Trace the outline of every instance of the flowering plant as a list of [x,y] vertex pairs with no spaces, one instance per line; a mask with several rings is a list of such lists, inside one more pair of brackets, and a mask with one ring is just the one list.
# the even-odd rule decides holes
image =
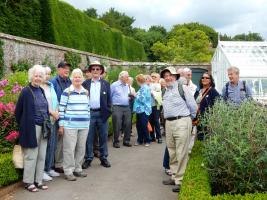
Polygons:
[[12,151],[13,147],[14,144],[17,143],[18,137],[19,137],[18,126],[15,119],[15,103],[19,94],[23,87],[21,86],[16,82],[14,84],[10,84],[10,82],[6,79],[0,81],[0,125],[1,123],[0,130],[0,153],[4,153]]

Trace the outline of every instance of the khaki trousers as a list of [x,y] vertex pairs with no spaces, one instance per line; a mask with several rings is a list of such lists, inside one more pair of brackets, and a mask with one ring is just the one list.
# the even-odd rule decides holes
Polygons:
[[64,174],[66,175],[70,175],[74,173],[72,172],[82,172],[82,167],[81,167],[85,153],[86,143],[88,133],[88,129],[65,129],[64,127],[63,144],[63,164]]
[[166,142],[170,157],[170,169],[173,175],[172,174],[172,179],[174,180],[176,185],[181,185],[184,173],[185,173],[186,166],[188,161],[188,152],[190,140],[191,131],[192,127],[192,122],[190,117],[185,117],[183,118],[171,121],[166,120]]
[[37,145],[39,145],[35,148],[23,148],[24,156],[24,163],[23,182],[25,183],[29,183],[31,184],[35,182],[38,183],[42,183],[43,176],[45,163],[46,153],[47,143],[47,139],[43,139],[42,128],[41,126],[36,126],[36,133]]
[[55,159],[55,168],[61,168],[63,165],[63,136],[59,135],[58,132],[58,123],[56,126],[56,130],[57,140],[56,144]]

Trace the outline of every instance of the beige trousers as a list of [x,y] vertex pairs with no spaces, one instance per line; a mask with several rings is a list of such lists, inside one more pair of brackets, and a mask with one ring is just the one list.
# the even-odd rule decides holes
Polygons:
[[174,180],[176,185],[181,185],[184,173],[185,173],[186,166],[188,161],[188,152],[190,140],[192,126],[192,122],[190,117],[187,117],[183,118],[171,121],[166,120],[166,142],[170,157],[170,169],[173,175],[172,174],[172,179]]
[[24,163],[23,182],[25,183],[29,183],[31,184],[35,182],[38,183],[42,183],[43,176],[45,163],[46,153],[47,143],[47,139],[43,139],[42,128],[41,126],[36,126],[36,133],[37,145],[39,145],[35,148],[23,148],[24,156]]
[[58,134],[58,130],[56,131],[57,137],[57,143],[55,155],[55,168],[61,168],[63,165],[63,136],[62,136]]
[[88,133],[88,129],[65,129],[64,127],[63,144],[63,165],[64,173],[65,175],[69,175],[73,174],[74,170],[75,172],[79,172],[83,171],[81,166],[84,158],[85,153],[86,143]]

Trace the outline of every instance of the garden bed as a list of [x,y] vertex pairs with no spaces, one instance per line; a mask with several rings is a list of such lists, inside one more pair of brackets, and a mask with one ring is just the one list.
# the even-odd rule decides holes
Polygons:
[[203,146],[202,142],[197,141],[194,147],[188,163],[180,193],[179,194],[179,200],[230,200],[234,199],[241,200],[260,200],[267,199],[267,193],[257,193],[241,195],[235,195],[227,194],[212,196],[211,193],[211,186],[209,182],[209,176],[208,171],[205,167],[204,157],[202,156]]

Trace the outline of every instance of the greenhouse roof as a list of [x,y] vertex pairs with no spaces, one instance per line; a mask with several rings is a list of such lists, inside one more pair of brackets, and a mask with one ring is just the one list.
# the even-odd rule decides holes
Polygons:
[[261,76],[267,77],[267,42],[247,42],[239,41],[241,42],[225,41],[219,41],[218,45],[225,55],[229,63],[233,66],[239,67],[240,69],[240,76],[247,77],[256,77]]

